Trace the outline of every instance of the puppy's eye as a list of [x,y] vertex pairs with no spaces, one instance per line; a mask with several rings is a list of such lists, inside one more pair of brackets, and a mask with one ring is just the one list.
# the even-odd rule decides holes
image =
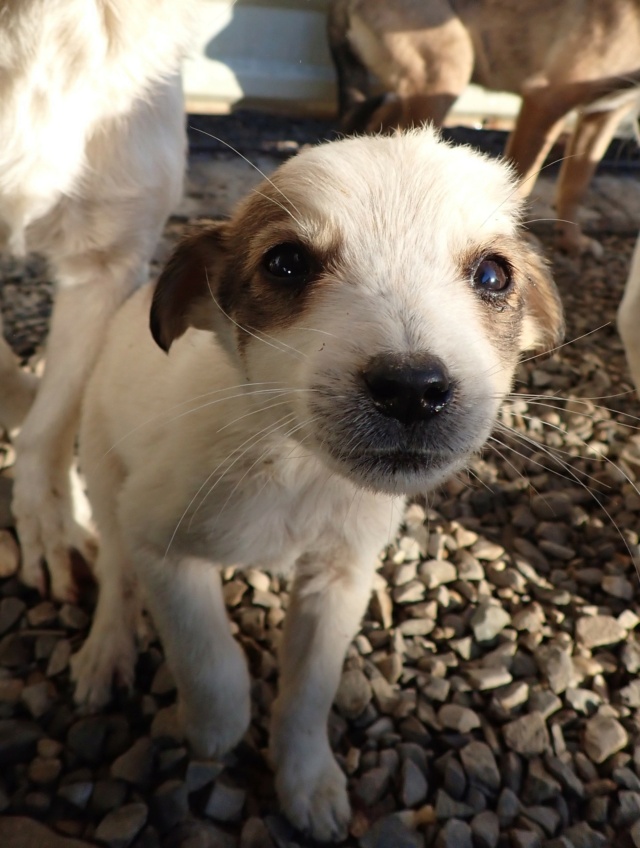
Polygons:
[[480,262],[476,268],[473,275],[473,284],[480,293],[492,294],[503,293],[507,291],[511,285],[511,270],[507,263],[499,257],[487,257]]
[[312,273],[313,267],[312,259],[304,247],[295,243],[284,243],[272,247],[263,257],[262,267],[267,276],[275,281],[295,285],[299,285],[305,283]]

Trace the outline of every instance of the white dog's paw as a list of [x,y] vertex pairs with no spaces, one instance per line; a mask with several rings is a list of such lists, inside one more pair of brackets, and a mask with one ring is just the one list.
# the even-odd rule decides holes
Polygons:
[[27,475],[19,473],[21,467],[17,464],[12,509],[20,542],[22,555],[21,575],[23,582],[45,595],[47,591],[46,571],[49,570],[50,592],[55,599],[75,603],[78,598],[78,590],[73,578],[71,550],[76,550],[90,566],[94,561],[97,551],[97,544],[92,532],[75,519],[76,513],[67,482],[59,487],[49,481],[46,474]]
[[351,811],[346,787],[347,783],[346,777],[328,748],[324,754],[318,756],[312,745],[309,751],[305,751],[302,758],[280,764],[276,773],[276,786],[280,803],[287,817],[296,828],[320,842],[341,841],[346,837],[351,816]]
[[94,628],[79,652],[71,658],[71,676],[76,685],[74,697],[77,704],[89,712],[97,711],[106,705],[111,698],[114,682],[130,690],[134,684],[137,653],[133,634],[124,633],[122,628],[114,626],[107,633],[101,628]]
[[222,758],[238,744],[246,732],[250,722],[250,701],[248,689],[246,695],[235,700],[233,704],[229,703],[226,708],[214,707],[207,711],[190,709],[181,698],[178,705],[178,717],[181,729],[192,751],[198,758],[217,760]]

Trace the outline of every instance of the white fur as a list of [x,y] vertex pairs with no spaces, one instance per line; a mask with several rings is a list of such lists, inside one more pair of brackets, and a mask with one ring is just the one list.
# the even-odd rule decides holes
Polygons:
[[[325,727],[346,651],[366,607],[379,552],[400,523],[403,493],[427,490],[462,466],[490,433],[501,399],[510,388],[518,353],[534,336],[515,336],[505,350],[490,340],[483,306],[459,260],[472,248],[496,250],[497,239],[506,238],[518,263],[517,199],[509,170],[466,149],[451,149],[426,130],[392,138],[353,139],[313,148],[290,161],[241,208],[226,229],[228,261],[261,253],[278,242],[300,239],[310,245],[334,242],[334,263],[323,270],[310,306],[286,328],[247,334],[214,303],[223,272],[209,267],[206,318],[216,333],[192,329],[174,342],[167,357],[154,343],[147,330],[152,289],[139,290],[117,313],[87,392],[81,434],[81,458],[102,540],[97,569],[103,586],[91,635],[73,663],[78,700],[95,708],[104,703],[115,671],[129,681],[133,675],[135,601],[129,584],[137,578],[161,635],[178,685],[180,713],[187,738],[199,756],[220,756],[241,738],[249,721],[249,682],[245,660],[227,625],[217,566],[237,564],[292,573],[294,582],[281,651],[280,693],[274,709],[271,748],[280,800],[292,823],[322,840],[340,837],[350,816],[345,777],[332,756]],[[452,411],[442,460],[425,458],[420,470],[377,475],[352,468],[349,457],[335,457],[332,444],[346,420],[341,401],[360,389],[359,374],[371,357],[382,352],[408,353],[426,350],[441,357],[458,382],[458,411]],[[278,222],[267,222],[270,199],[286,211]],[[247,214],[262,209],[255,232],[243,231]],[[119,640],[109,669],[102,659],[115,634]],[[269,287],[255,270],[250,285]],[[518,282],[524,289],[531,284],[526,267]]]
[[619,306],[617,319],[618,329],[624,344],[627,360],[636,391],[640,394],[640,334],[639,330],[640,318],[640,237],[639,235],[634,251],[623,298]]
[[74,507],[70,471],[81,393],[101,342],[108,319],[125,297],[147,278],[147,266],[167,215],[180,198],[185,155],[184,118],[178,68],[192,22],[193,0],[5,0],[0,15],[0,248],[17,254],[33,249],[46,254],[58,289],[48,344],[46,373],[39,387],[32,376],[19,372],[11,349],[0,339],[0,423],[11,431],[19,427],[13,509],[22,546],[24,581],[44,590],[43,558],[48,562],[54,596],[73,599],[68,550],[72,545],[91,558],[91,543]]

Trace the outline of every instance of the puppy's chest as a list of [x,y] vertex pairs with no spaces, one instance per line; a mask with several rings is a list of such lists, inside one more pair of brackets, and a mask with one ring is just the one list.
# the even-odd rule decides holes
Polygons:
[[206,505],[196,512],[192,527],[202,552],[221,564],[260,568],[279,573],[288,573],[300,555],[306,552],[326,549],[339,544],[345,532],[353,533],[353,520],[349,513],[358,493],[349,483],[331,475],[318,463],[312,460],[297,462],[279,451],[246,470],[240,470],[229,479],[222,478]]

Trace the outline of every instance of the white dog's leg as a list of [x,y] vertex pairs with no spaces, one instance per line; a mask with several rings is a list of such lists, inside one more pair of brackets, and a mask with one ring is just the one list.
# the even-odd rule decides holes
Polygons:
[[76,519],[90,511],[80,503],[84,500],[81,488],[73,483],[71,467],[82,391],[101,344],[108,320],[119,303],[141,280],[144,270],[138,266],[134,271],[117,265],[100,269],[93,267],[94,282],[61,289],[56,300],[47,350],[47,366],[36,397],[17,438],[13,509],[22,549],[22,577],[27,584],[45,592],[44,559],[49,566],[52,595],[60,599],[75,600],[75,590],[70,567],[69,548],[76,548],[90,563],[95,556],[95,544],[89,530]]
[[107,533],[103,533],[96,568],[100,586],[99,594],[90,634],[80,650],[71,660],[72,677],[76,684],[75,701],[89,711],[99,710],[110,700],[113,681],[129,689],[133,686],[137,653],[135,638],[138,619],[140,613],[136,583],[125,551],[119,541],[115,527]]
[[163,83],[131,107],[129,114],[105,124],[92,137],[86,148],[87,166],[77,193],[63,199],[49,217],[39,222],[33,239],[48,255],[58,287],[47,348],[45,373],[33,404],[17,440],[13,510],[22,548],[23,563],[22,574],[24,581],[44,592],[46,584],[43,561],[48,565],[53,596],[74,601],[76,595],[68,551],[72,546],[90,561],[94,554],[92,541],[75,510],[69,477],[83,388],[99,351],[111,316],[128,295],[148,277],[148,264],[167,216],[181,196],[185,157],[184,117],[180,81],[177,76]]
[[250,721],[250,681],[244,653],[230,631],[218,569],[210,562],[195,558],[154,560],[143,554],[136,561],[142,592],[160,635],[178,690],[180,723],[185,736],[196,755],[205,758],[219,758],[235,746],[245,733]]
[[20,426],[26,416],[34,398],[38,383],[38,379],[35,375],[21,369],[14,353],[2,334],[3,330],[2,319],[0,315],[0,426],[10,433]]
[[281,805],[294,825],[320,841],[337,840],[345,836],[350,816],[350,808],[346,788],[346,778],[331,752],[327,732],[327,719],[339,682],[346,649],[357,631],[369,598],[375,566],[375,555],[361,560],[353,553],[340,562],[321,560],[300,563],[285,625],[281,654],[280,694],[273,708],[271,754],[276,770],[276,785]]

